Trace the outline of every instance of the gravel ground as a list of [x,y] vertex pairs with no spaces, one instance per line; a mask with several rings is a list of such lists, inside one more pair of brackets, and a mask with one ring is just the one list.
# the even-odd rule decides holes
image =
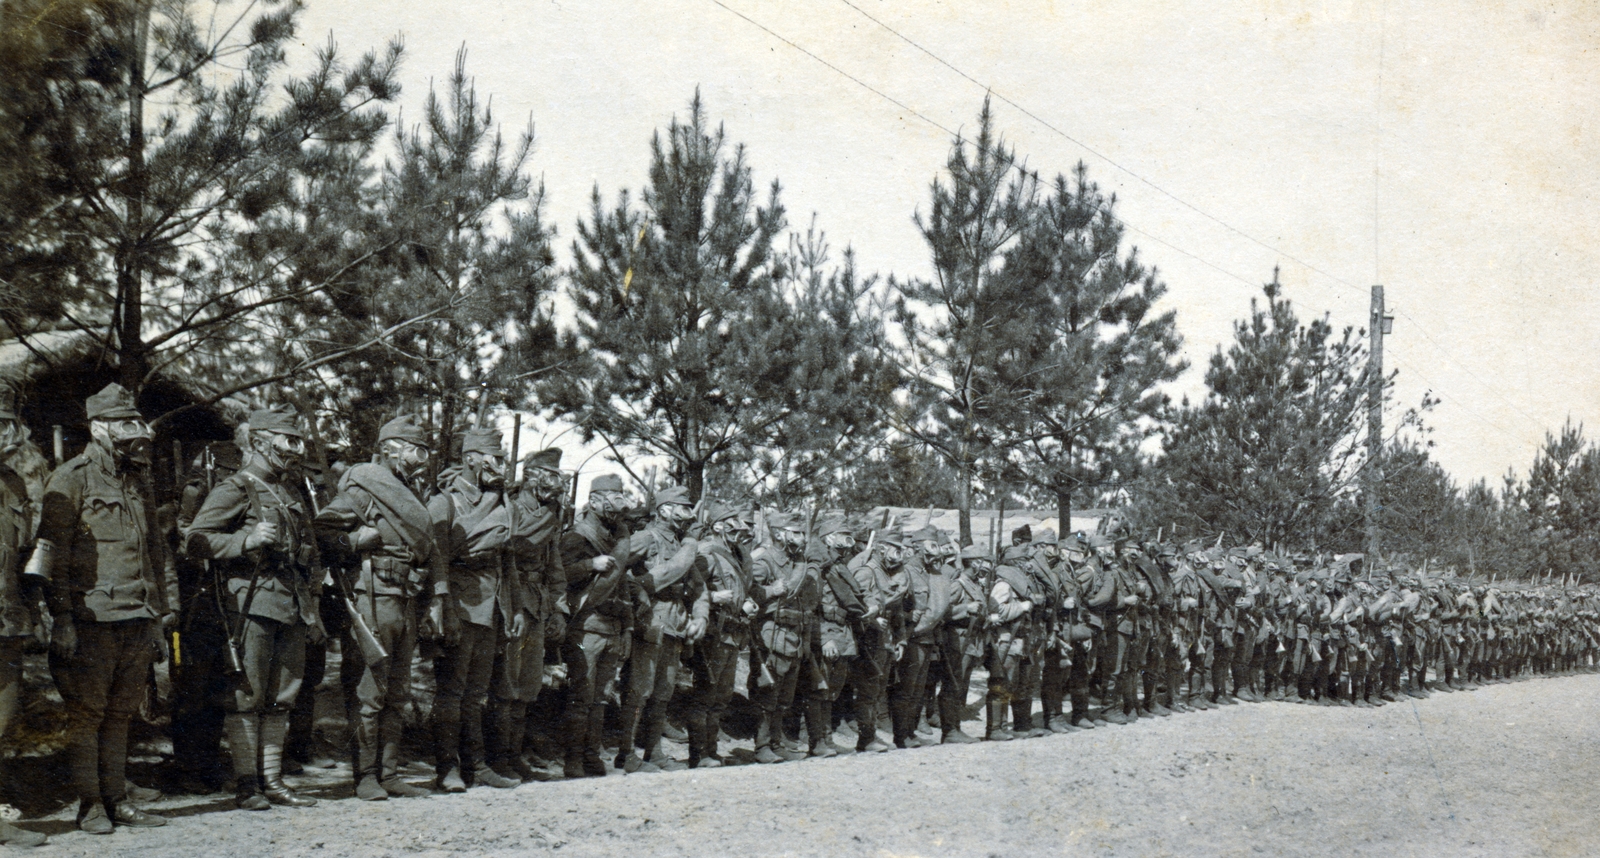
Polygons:
[[1600,837],[1589,810],[1600,805],[1600,740],[1593,723],[1600,706],[1600,675],[1579,675],[1501,684],[1368,710],[1271,703],[1236,706],[1033,740],[943,747],[786,764],[531,784],[515,789],[364,804],[351,798],[347,782],[330,778],[317,809],[234,812],[226,797],[163,801],[154,806],[175,816],[168,827],[93,837],[73,831],[67,811],[26,824],[54,835],[43,855],[280,856],[513,855],[558,851],[562,856],[663,855],[1283,855],[1600,855]]

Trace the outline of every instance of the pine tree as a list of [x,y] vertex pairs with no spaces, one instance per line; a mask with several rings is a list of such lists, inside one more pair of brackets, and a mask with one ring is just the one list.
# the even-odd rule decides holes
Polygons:
[[988,99],[980,112],[977,136],[970,142],[958,135],[947,158],[945,174],[932,182],[928,215],[919,212],[914,219],[931,252],[934,279],[895,282],[901,294],[897,317],[909,345],[907,406],[893,427],[943,456],[957,473],[960,540],[970,545],[974,482],[991,455],[1023,380],[1009,370],[1032,363],[1049,346],[1026,312],[1041,301],[1036,284],[1024,278],[1001,276],[1006,255],[1030,229],[1039,193],[1039,178],[1021,168],[1014,151],[996,133]]
[[1313,545],[1326,528],[1340,495],[1352,492],[1363,459],[1361,443],[1366,392],[1366,348],[1352,327],[1337,334],[1325,316],[1302,326],[1275,277],[1265,288],[1265,308],[1252,301],[1250,318],[1234,323],[1234,344],[1213,354],[1205,379],[1209,392],[1197,406],[1185,402],[1164,442],[1164,454],[1142,486],[1139,516],[1148,526],[1175,525],[1178,531],[1207,536],[1225,531],[1235,541],[1301,547]]
[[[125,386],[138,390],[155,370],[191,365],[191,357],[255,333],[254,323],[270,309],[326,288],[328,281],[298,282],[319,242],[278,246],[276,255],[260,257],[250,277],[232,266],[231,249],[260,241],[257,226],[272,214],[293,205],[298,184],[314,173],[328,146],[369,147],[387,122],[380,106],[399,92],[394,77],[401,51],[398,43],[347,64],[331,45],[317,52],[315,67],[301,79],[284,76],[285,47],[293,37],[298,1],[237,5],[181,0],[69,3],[80,37],[61,47],[64,71],[45,87],[50,103],[67,108],[46,113],[37,137],[55,143],[43,157],[57,213],[85,238],[72,267],[79,292],[54,309],[71,324],[101,335]],[[224,394],[249,389],[235,374],[213,379]],[[54,3],[30,26],[54,26]]]
[[759,202],[743,145],[728,147],[723,127],[712,129],[697,91],[685,122],[674,118],[664,135],[659,131],[652,137],[649,179],[636,204],[625,190],[609,212],[595,187],[589,217],[579,225],[570,280],[580,346],[591,359],[586,371],[558,375],[546,380],[542,393],[555,412],[578,421],[587,440],[599,436],[616,447],[664,456],[695,499],[702,495],[707,468],[722,455],[768,448],[793,404],[795,362],[793,310],[779,288],[784,273],[774,244],[786,225],[778,183],[773,181],[764,204]]
[[366,228],[373,233],[367,242],[383,251],[331,299],[338,341],[347,346],[372,340],[375,332],[387,332],[376,345],[376,359],[359,353],[329,368],[323,389],[343,392],[325,406],[339,409],[358,449],[371,440],[380,424],[399,412],[421,412],[445,440],[497,404],[521,405],[531,395],[535,378],[559,350],[551,303],[558,279],[552,247],[553,231],[544,218],[544,188],[525,172],[535,141],[531,122],[513,144],[505,141],[488,106],[480,102],[461,49],[443,91],[430,90],[419,128],[396,127],[393,156],[383,167]]
[[1157,430],[1170,402],[1159,386],[1176,378],[1187,366],[1178,356],[1181,345],[1173,310],[1155,316],[1151,310],[1167,290],[1154,269],[1143,266],[1136,248],[1123,252],[1124,227],[1112,212],[1116,201],[1103,195],[1079,162],[1071,179],[1060,175],[1020,244],[1008,255],[1002,274],[1028,283],[1015,291],[1036,296],[1020,315],[1037,328],[1038,348],[1015,350],[1007,371],[1015,377],[1003,445],[1010,455],[1009,482],[1019,482],[1045,493],[1057,506],[1062,533],[1069,531],[1073,495],[1091,499],[1103,489],[1131,484],[1145,459],[1141,446]]

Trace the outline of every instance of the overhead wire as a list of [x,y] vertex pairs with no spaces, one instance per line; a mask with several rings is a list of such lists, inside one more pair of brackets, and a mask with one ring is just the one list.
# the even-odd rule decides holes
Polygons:
[[[1063,130],[1026,107],[1001,93],[848,0],[838,1],[954,73],[1066,140],[1166,197],[1252,243],[1335,283],[1357,290],[1354,284],[1245,231],[1177,195]],[[710,0],[716,5],[907,113],[952,136],[958,136],[956,131],[856,76],[721,0]],[[1422,323],[1403,310],[1395,309],[1396,313],[1410,321],[1434,350],[1466,372],[1472,379],[1511,406],[1519,415],[1543,429],[1542,424],[1523,407],[1460,361],[1430,334]],[[1252,280],[1136,226],[1101,206],[1101,210],[1124,227],[1247,286],[1255,287],[1259,285]],[[1375,270],[1379,251],[1377,243],[1378,187],[1375,167],[1374,196]],[[1462,403],[1454,400],[1476,418],[1504,433],[1505,429]],[[1414,367],[1407,368],[1437,391]],[[1387,47],[1380,43],[1380,55]]]
[[[1072,135],[973,76],[849,0],[838,1],[969,82],[984,89],[989,94],[1097,158],[1177,203],[1245,239],[1331,281],[1359,291],[1356,285],[1247,232],[1171,192],[1122,163]],[[1412,323],[1434,349],[1465,372],[1480,385],[1499,397],[1526,419],[1542,428],[1543,424],[1498,388],[1486,381],[1429,334],[1423,324],[1403,311],[1396,311]],[[1374,268],[1381,283],[1380,253],[1379,186],[1381,146],[1375,150],[1374,184]],[[1376,124],[1377,139],[1381,140],[1381,112],[1382,74],[1386,51],[1386,3],[1381,14],[1378,74]],[[1123,221],[1124,225],[1221,272],[1220,267],[1135,228]]]

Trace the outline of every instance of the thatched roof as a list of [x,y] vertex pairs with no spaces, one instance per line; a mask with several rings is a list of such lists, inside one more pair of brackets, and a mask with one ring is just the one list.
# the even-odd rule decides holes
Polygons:
[[[54,426],[62,426],[70,456],[88,439],[84,400],[117,378],[116,354],[104,348],[104,333],[79,329],[57,329],[27,334],[24,339],[16,338],[0,341],[0,386],[7,401],[14,401],[19,413],[39,441],[47,445]],[[239,418],[232,403],[191,409],[166,422],[160,434],[167,440],[195,441],[228,439]],[[154,419],[182,407],[204,401],[214,394],[207,386],[166,374],[158,374],[139,392],[138,405],[147,418]]]

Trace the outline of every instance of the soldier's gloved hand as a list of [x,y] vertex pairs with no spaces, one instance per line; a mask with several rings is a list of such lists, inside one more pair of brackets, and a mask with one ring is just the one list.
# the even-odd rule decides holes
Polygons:
[[246,551],[276,544],[279,537],[277,525],[275,521],[260,520],[244,538],[244,548]]
[[897,662],[901,660],[904,657],[906,646],[904,642],[897,642],[893,647],[893,660]]
[[1138,605],[1140,600],[1137,595],[1130,594],[1121,598],[1121,604],[1126,607],[1130,607]]
[[523,611],[518,611],[512,620],[508,635],[515,640],[519,640],[527,634],[528,622],[529,622],[527,613]]
[[874,618],[876,623],[881,629],[887,629],[889,625],[888,619],[882,616],[878,616]]
[[150,625],[146,644],[150,650],[154,663],[166,663],[170,657],[169,643],[160,623]]
[[591,564],[591,568],[596,572],[604,574],[613,571],[616,566],[615,558],[610,555],[600,555],[592,559]]
[[705,634],[707,630],[707,621],[697,618],[689,621],[686,626],[685,631],[685,638],[688,643],[694,643],[699,641]]
[[825,659],[836,659],[840,657],[840,649],[836,641],[831,640],[823,642],[822,649],[822,653]]
[[350,537],[350,543],[352,548],[357,551],[367,551],[381,546],[381,533],[374,527],[362,525],[355,530]]
[[436,640],[443,637],[444,619],[445,615],[443,597],[434,595],[430,602],[428,610],[419,630],[419,636],[425,639]]
[[734,598],[734,591],[727,589],[722,590],[715,590],[710,593],[710,599],[713,604],[718,605],[724,605],[731,604]]
[[747,598],[741,606],[741,610],[748,616],[752,617],[756,615],[760,607],[752,600]]
[[52,651],[59,657],[69,659],[75,655],[78,645],[78,639],[73,620],[70,614],[55,615],[51,643]]

